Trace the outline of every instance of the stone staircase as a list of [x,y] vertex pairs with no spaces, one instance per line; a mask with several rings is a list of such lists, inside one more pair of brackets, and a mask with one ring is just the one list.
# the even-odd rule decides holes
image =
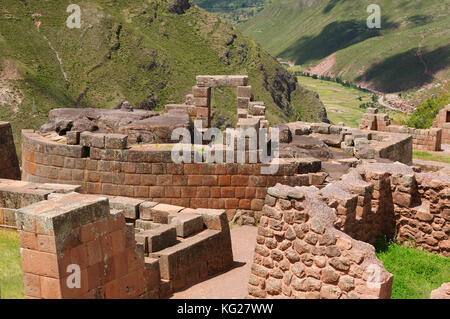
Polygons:
[[208,209],[193,209],[177,206],[144,201],[121,197],[110,197],[110,207],[118,209],[122,209],[127,217],[127,227],[134,237],[130,236],[130,240],[135,240],[138,248],[144,256],[145,269],[151,273],[150,277],[152,284],[156,287],[151,297],[166,298],[176,291],[195,283],[229,268],[233,262],[230,233],[225,211]]

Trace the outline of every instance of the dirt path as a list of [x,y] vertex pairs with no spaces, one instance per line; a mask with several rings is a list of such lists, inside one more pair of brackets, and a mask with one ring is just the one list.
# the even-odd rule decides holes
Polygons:
[[231,235],[234,260],[234,268],[217,276],[210,278],[176,293],[170,299],[244,299],[248,294],[248,282],[254,249],[256,242],[257,228],[250,226],[235,226],[231,230]]

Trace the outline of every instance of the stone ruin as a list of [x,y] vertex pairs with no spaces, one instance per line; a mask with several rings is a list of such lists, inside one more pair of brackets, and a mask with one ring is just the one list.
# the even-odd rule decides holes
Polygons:
[[[22,181],[0,179],[0,226],[18,228],[26,295],[30,298],[165,298],[174,292],[233,267],[229,221],[259,223],[258,233],[249,285],[249,297],[261,298],[390,298],[393,277],[376,257],[372,243],[381,236],[413,244],[434,253],[450,256],[450,183],[448,170],[421,174],[412,164],[413,135],[375,130],[360,130],[338,125],[298,122],[278,125],[280,157],[276,174],[263,174],[263,168],[271,164],[262,162],[260,154],[271,142],[273,129],[265,119],[264,102],[252,102],[247,76],[199,76],[192,94],[187,95],[185,104],[167,105],[163,114],[151,111],[135,110],[126,102],[118,110],[80,109],[54,109],[40,131],[22,130]],[[228,145],[220,143],[209,148],[211,140],[197,142],[192,138],[188,157],[201,156],[202,162],[174,164],[170,154],[179,140],[172,140],[172,132],[177,128],[184,128],[195,134],[203,134],[210,125],[211,109],[211,88],[220,86],[238,87],[238,128],[265,129],[255,151],[246,143],[244,161],[229,163],[207,162],[204,149],[228,155]],[[79,264],[83,280],[81,289],[67,289],[67,266],[71,264]],[[0,148],[13,149],[13,143],[1,139]],[[257,153],[257,161],[250,161],[253,150]]]
[[450,175],[448,171],[439,173],[414,173],[411,168],[401,163],[387,164],[374,163],[360,166],[352,170],[339,181],[328,185],[321,190],[315,187],[291,187],[280,184],[269,189],[259,226],[252,271],[249,281],[249,294],[256,298],[344,299],[365,298],[390,298],[393,279],[376,257],[374,247],[368,244],[383,236],[402,242],[413,242],[415,246],[450,257]]
[[448,105],[440,111],[434,123],[433,122],[433,127],[437,129],[442,129],[442,143],[445,144],[450,144],[450,105]]
[[[360,125],[360,129],[396,133],[408,134],[412,136],[413,140],[413,146],[414,150],[423,151],[440,151],[443,137],[447,138],[444,143],[450,142],[448,131],[445,131],[445,124],[441,124],[442,128],[438,126],[442,121],[443,117],[447,114],[444,108],[442,115],[438,116],[438,119],[435,123],[434,128],[428,129],[419,129],[411,128],[407,126],[391,125],[389,117],[387,114],[378,114],[378,109],[374,108],[368,108],[368,113],[364,114],[363,118]],[[448,130],[450,127],[447,127]]]

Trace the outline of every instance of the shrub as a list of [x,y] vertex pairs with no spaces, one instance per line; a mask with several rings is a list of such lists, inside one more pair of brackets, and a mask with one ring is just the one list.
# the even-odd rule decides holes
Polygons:
[[408,121],[406,121],[405,125],[419,129],[426,129],[430,128],[435,120],[437,115],[441,109],[448,105],[450,101],[450,95],[446,94],[437,98],[432,98],[428,100],[417,108],[417,109],[412,115]]

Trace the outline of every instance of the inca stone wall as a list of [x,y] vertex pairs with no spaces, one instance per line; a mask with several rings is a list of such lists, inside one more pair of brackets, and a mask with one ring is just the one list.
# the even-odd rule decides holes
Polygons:
[[7,122],[0,122],[0,178],[13,179],[20,179],[20,171],[19,162],[17,156],[11,128],[10,124]]
[[389,239],[395,238],[401,242],[413,241],[416,245],[434,253],[450,256],[450,243],[449,239],[450,229],[450,199],[449,194],[450,180],[448,172],[432,173],[415,173],[410,167],[398,163],[392,164],[378,164],[374,163],[361,166],[353,170],[339,181],[327,186],[320,192],[326,199],[330,207],[335,209],[338,218],[337,227],[354,238],[365,242],[374,243],[378,238],[385,236]]
[[44,184],[38,184],[27,182],[14,180],[0,179],[0,227],[12,228],[16,228],[16,211],[21,208],[47,199],[50,194],[57,193],[68,193],[80,190],[80,186],[68,185]]
[[334,211],[323,202],[317,189],[302,187],[289,187],[278,185],[269,189],[259,227],[249,285],[249,295],[256,298],[338,299],[373,298],[390,298],[393,276],[384,269],[382,263],[376,258],[373,246],[354,239],[334,227],[337,217]]
[[363,242],[372,243],[382,237],[408,243],[445,256],[450,256],[450,181],[448,170],[435,173],[415,173],[410,167],[400,163],[389,164],[373,163],[363,165],[351,170],[337,182],[326,185],[322,190],[314,187],[292,187],[281,185],[269,188],[259,225],[258,234],[249,286],[249,295],[258,298],[322,298],[326,299],[349,298],[389,298],[392,285],[392,276],[385,271],[380,261],[376,260],[374,247]]
[[[230,232],[225,212],[217,210],[196,210],[184,211],[183,207],[176,208],[143,201],[137,203],[130,199],[112,199],[111,206],[108,198],[72,193],[49,195],[47,200],[17,210],[17,223],[26,298],[64,299],[83,298],[161,298],[169,296],[173,292],[231,267],[233,261]],[[132,208],[142,212],[145,219],[128,224],[126,216],[130,214]],[[72,286],[67,283],[73,282],[74,268],[80,277],[80,286]]]
[[312,165],[316,160],[312,159],[310,165],[304,160],[288,159],[281,159],[277,172],[273,175],[263,175],[260,170],[265,164],[234,163],[224,164],[193,163],[189,164],[174,164],[171,157],[173,145],[153,144],[126,146],[126,135],[109,134],[83,133],[78,145],[68,145],[67,139],[72,136],[60,137],[61,141],[51,139],[31,131],[24,130],[22,150],[23,171],[22,180],[40,183],[57,183],[81,185],[83,193],[143,198],[157,202],[193,208],[236,209],[249,209],[261,211],[267,188],[278,183],[292,185],[310,185],[310,174],[314,174],[320,170],[320,165]]
[[442,143],[445,144],[450,144],[450,105],[448,105],[440,111],[437,116],[436,120],[433,124],[433,127],[442,129]]
[[362,121],[361,120],[360,128],[366,130],[379,131],[395,133],[410,134],[413,139],[413,146],[415,150],[440,151],[443,135],[443,130],[439,128],[432,128],[427,130],[411,128],[407,126],[391,125],[389,117],[387,114],[377,114],[379,109],[369,108],[368,113],[364,114]]

